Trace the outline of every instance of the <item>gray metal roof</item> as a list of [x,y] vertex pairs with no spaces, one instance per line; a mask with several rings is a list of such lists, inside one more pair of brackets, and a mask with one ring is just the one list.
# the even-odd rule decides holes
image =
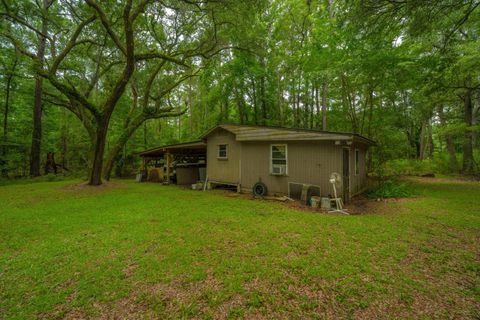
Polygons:
[[353,140],[367,144],[375,144],[374,141],[360,135],[352,133],[335,132],[331,132],[308,129],[302,129],[278,127],[247,125],[221,124],[213,128],[203,135],[204,139],[214,131],[220,128],[235,134],[237,141],[310,141],[329,140],[348,141]]
[[161,157],[165,152],[176,153],[184,153],[197,154],[205,153],[206,147],[205,138],[216,130],[221,129],[226,130],[234,134],[237,141],[319,141],[323,140],[328,141],[354,141],[370,145],[376,144],[373,140],[354,133],[332,132],[309,129],[302,129],[278,127],[251,125],[221,124],[212,128],[202,136],[202,140],[193,141],[182,143],[166,145],[146,150],[137,154],[143,157]]

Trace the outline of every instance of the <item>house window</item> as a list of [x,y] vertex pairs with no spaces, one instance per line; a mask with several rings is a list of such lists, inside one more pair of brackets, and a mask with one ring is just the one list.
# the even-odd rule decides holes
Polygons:
[[287,145],[281,144],[283,145],[271,145],[271,163],[270,170],[271,174],[276,175],[286,175],[287,173]]
[[222,145],[218,145],[218,152],[217,157],[220,159],[227,159],[227,145],[225,144],[220,144]]
[[357,149],[355,149],[355,175],[358,175],[359,173],[359,150]]

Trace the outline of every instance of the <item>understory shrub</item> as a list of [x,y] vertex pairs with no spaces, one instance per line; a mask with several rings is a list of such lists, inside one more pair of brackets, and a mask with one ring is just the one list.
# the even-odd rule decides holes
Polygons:
[[53,182],[69,180],[76,179],[87,180],[85,174],[80,172],[69,172],[65,173],[61,173],[55,174],[51,173],[37,177],[31,178],[33,177],[26,176],[19,178],[0,178],[0,186],[18,184],[29,184],[37,182]]
[[[421,160],[417,159],[398,159],[385,161],[383,164],[380,164],[374,168],[373,175],[380,177],[385,177],[409,175],[419,176],[429,174],[458,174],[461,169],[463,159],[463,155],[461,153],[457,153],[456,158],[456,167],[451,163],[450,156],[444,152],[438,152],[430,159]],[[480,150],[474,150],[474,158],[476,163],[480,163]]]
[[388,176],[411,175],[422,175],[427,173],[431,173],[435,172],[434,167],[431,160],[402,159],[397,159],[388,161],[384,165],[383,172],[383,176]]
[[380,180],[366,193],[367,197],[372,198],[399,198],[412,197],[413,195],[412,188],[408,183],[400,181],[396,179],[390,179],[386,180]]

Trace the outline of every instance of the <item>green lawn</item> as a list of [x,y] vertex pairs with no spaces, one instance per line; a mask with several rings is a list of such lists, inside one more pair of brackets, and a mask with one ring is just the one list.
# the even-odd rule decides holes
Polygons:
[[348,216],[296,211],[282,204],[208,192],[190,191],[154,184],[139,184],[132,182],[118,182],[116,186],[93,189],[67,187],[77,182],[48,182],[0,186],[0,319],[63,318],[195,318],[206,319],[229,318],[364,318],[479,318],[480,299],[480,183],[439,180],[419,180],[415,181],[416,199],[385,204],[379,203],[375,214]]

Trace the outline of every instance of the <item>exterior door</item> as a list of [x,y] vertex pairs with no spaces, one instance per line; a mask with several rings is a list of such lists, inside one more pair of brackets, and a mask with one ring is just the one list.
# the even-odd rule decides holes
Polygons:
[[342,176],[343,184],[342,182],[343,188],[343,199],[345,203],[349,202],[350,186],[350,179],[349,181],[350,175],[350,165],[349,167],[350,159],[350,150],[347,148],[343,148],[343,178]]

